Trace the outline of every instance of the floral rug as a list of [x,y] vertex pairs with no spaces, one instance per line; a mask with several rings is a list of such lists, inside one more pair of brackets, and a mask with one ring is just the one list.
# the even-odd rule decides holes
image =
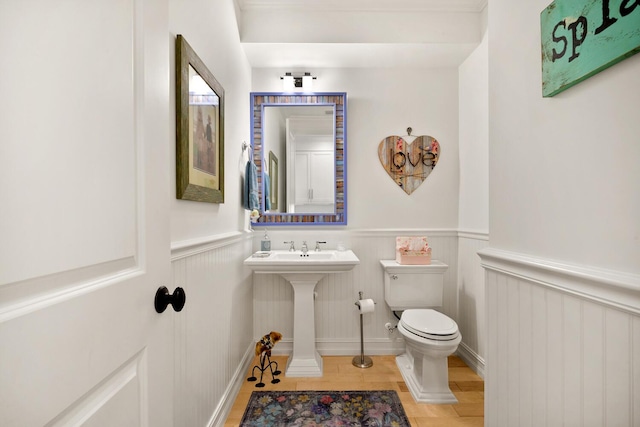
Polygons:
[[409,422],[396,392],[391,389],[381,391],[254,391],[251,396],[240,425],[244,427],[299,426],[356,426],[397,427],[410,426]]

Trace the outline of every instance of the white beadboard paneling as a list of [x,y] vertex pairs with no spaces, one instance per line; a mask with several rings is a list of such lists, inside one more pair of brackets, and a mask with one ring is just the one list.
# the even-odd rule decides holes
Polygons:
[[562,309],[563,313],[562,326],[562,349],[563,355],[562,366],[563,376],[562,380],[564,385],[563,390],[563,403],[564,425],[570,425],[578,421],[580,425],[583,425],[582,403],[584,390],[582,359],[582,327],[583,323],[582,314],[582,301],[577,298],[564,295],[562,299]]
[[293,336],[293,289],[289,283],[279,275],[273,274],[254,274],[253,275],[253,339],[257,340],[264,335],[272,331],[279,331],[283,336],[283,341],[291,341]]
[[[532,332],[530,336],[521,336],[523,342],[529,342],[532,349],[532,355],[531,374],[533,378],[531,391],[532,399],[532,420],[530,424],[533,427],[546,425],[547,402],[546,398],[546,394],[540,391],[547,389],[547,377],[545,374],[548,364],[546,332],[547,312],[545,289],[533,286],[530,291],[532,319]],[[488,281],[487,287],[493,287]],[[517,353],[516,358],[522,356]],[[524,365],[522,369],[528,369]],[[487,300],[487,304],[491,303]]]
[[[509,256],[505,251],[497,259],[495,251],[488,257],[483,256],[487,251],[481,252],[486,270],[487,350],[485,413],[485,425],[498,426],[634,426],[638,424],[640,338],[638,308],[615,299],[609,304],[604,303],[601,292],[590,296],[580,284],[571,284],[569,278],[574,277],[577,282],[589,281],[591,286],[598,282],[599,275],[584,276],[582,267],[572,271],[566,267],[555,275],[539,263],[522,262],[522,255]],[[601,286],[608,287],[611,275],[606,275]]]
[[[519,378],[517,391],[519,404],[519,411],[517,425],[525,426],[530,422],[532,415],[532,408],[533,398],[532,393],[533,371],[532,366],[533,360],[532,355],[534,346],[531,339],[518,339],[518,346],[517,350],[521,357],[516,361],[519,366]],[[518,337],[531,337],[533,332],[532,299],[532,288],[519,282],[517,296],[518,324],[519,328],[517,332]]]
[[[507,276],[498,276],[495,283],[497,288],[496,293],[498,307],[494,306],[498,313],[496,336],[497,346],[496,351],[493,355],[496,366],[500,368],[496,373],[497,387],[498,396],[505,396],[507,400],[512,392],[509,388],[508,373],[509,348],[508,347],[509,338],[508,331],[508,323],[504,319],[508,319],[508,303],[507,280]],[[508,420],[508,411],[506,409],[508,404],[508,400],[499,403],[498,423],[501,425],[509,425]]]
[[[631,334],[632,347],[630,359],[633,361],[632,370],[632,388],[630,394],[637,397],[637,393],[640,393],[640,317],[634,317],[632,321],[632,336]],[[632,412],[633,416],[632,421],[632,425],[636,426],[640,426],[640,398],[636,398],[632,399],[633,403]]]
[[[487,363],[485,367],[485,425],[490,426],[495,426],[499,425],[497,416],[501,413],[498,409],[499,396],[501,396],[498,386],[499,376],[498,362],[499,353],[498,348],[499,340],[495,337],[487,341],[487,352],[486,361],[494,361],[491,363]],[[487,270],[485,276],[485,284],[491,283],[491,286],[486,286],[486,301],[491,302],[492,310],[487,310],[486,323],[488,332],[493,334],[497,333],[499,317],[496,302],[498,298],[497,273]]]
[[487,248],[479,251],[483,266],[498,271],[502,271],[512,276],[528,280],[563,292],[572,294],[635,314],[640,316],[640,275],[632,273],[609,270],[580,265],[574,265],[493,248]]
[[463,344],[459,352],[461,356],[469,366],[473,366],[482,377],[484,371],[485,343],[485,312],[484,308],[485,290],[484,285],[485,279],[483,270],[477,253],[488,245],[488,238],[487,234],[460,232],[458,242],[458,261],[457,294],[458,306],[456,319],[463,338]]
[[[583,305],[583,344],[581,357],[583,365],[584,372],[589,374],[584,376],[583,382],[584,386],[584,393],[583,408],[584,420],[587,420],[594,425],[605,425],[604,416],[604,370],[605,352],[604,339],[605,335],[604,326],[604,322],[605,308],[601,305],[585,302]],[[590,357],[583,357],[588,354]]]
[[213,419],[224,419],[226,415],[219,412],[229,410],[235,396],[230,396],[236,381],[237,371],[245,358],[248,345],[252,342],[252,283],[250,270],[244,268],[242,262],[251,252],[251,237],[236,233],[232,235],[214,236],[208,239],[174,244],[172,248],[173,284],[184,288],[187,300],[184,310],[175,317],[174,327],[175,345],[175,418],[174,425],[207,425]]
[[[511,278],[507,276],[506,285],[506,314],[511,321],[506,323],[507,349],[507,354],[511,354],[519,351],[520,334],[519,333],[520,326],[519,307],[519,294],[520,288],[517,282]],[[507,373],[508,404],[506,409],[508,425],[518,425],[518,412],[520,397],[519,391],[520,363],[519,359],[514,359],[506,356]]]
[[[564,340],[563,342],[562,330],[563,326],[562,321],[562,294],[555,292],[545,292],[546,303],[547,307],[546,328],[546,335],[545,339],[547,343],[546,355],[548,362],[545,374],[547,378],[547,387],[545,393],[547,400],[547,415],[546,424],[551,426],[558,425],[562,425],[563,421],[563,360],[562,355]],[[512,359],[512,354],[518,353],[509,353],[508,357]]]
[[632,409],[631,400],[631,356],[630,351],[632,347],[630,340],[631,336],[630,332],[631,318],[628,314],[613,310],[606,310],[605,315],[605,336],[604,340],[605,346],[605,425],[609,426],[620,425],[630,425],[631,420],[630,415]]

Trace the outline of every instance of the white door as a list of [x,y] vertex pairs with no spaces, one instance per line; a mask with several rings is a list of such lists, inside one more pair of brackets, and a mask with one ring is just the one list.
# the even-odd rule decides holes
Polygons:
[[170,272],[169,227],[171,120],[170,110],[168,6],[166,0],[70,0],[65,2],[44,0],[3,0],[0,4],[0,298],[0,424],[4,426],[82,425],[99,426],[172,426],[172,321],[177,314],[170,308],[163,314],[156,314],[153,303],[156,289],[163,284],[173,291]]
[[297,151],[295,157],[295,199],[296,205],[313,204],[333,204],[335,191],[335,178],[333,173],[327,173],[334,170],[334,155],[332,151]]
[[335,157],[333,151],[324,151],[320,152],[311,152],[310,163],[309,180],[312,191],[312,202],[315,204],[333,204],[335,199],[335,182],[334,165]]
[[311,196],[309,176],[310,170],[310,154],[306,152],[301,152],[299,151],[295,153],[295,163],[291,165],[295,171],[295,180],[292,182],[295,189],[295,205],[302,205],[311,203]]

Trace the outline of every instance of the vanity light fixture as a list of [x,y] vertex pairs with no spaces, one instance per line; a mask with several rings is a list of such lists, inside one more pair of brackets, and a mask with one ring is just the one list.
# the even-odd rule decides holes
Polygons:
[[306,72],[302,78],[302,83],[303,91],[307,92],[311,92],[313,88],[313,80],[317,78],[315,76],[311,76],[310,73]]
[[295,83],[294,78],[291,73],[287,72],[281,79],[283,82],[283,91],[286,92],[292,92],[294,91]]
[[313,80],[317,79],[317,77],[312,75],[308,72],[304,72],[303,74],[299,74],[295,75],[290,72],[286,72],[285,75],[280,77],[283,83],[283,91],[286,92],[297,92],[295,91],[311,92],[313,88]]

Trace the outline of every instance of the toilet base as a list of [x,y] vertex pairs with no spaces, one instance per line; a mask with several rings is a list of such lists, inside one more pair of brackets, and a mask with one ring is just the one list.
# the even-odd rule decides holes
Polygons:
[[[415,401],[419,403],[442,404],[453,404],[458,403],[457,399],[450,389],[448,382],[448,367],[447,358],[430,359],[424,356],[416,360],[407,352],[396,357],[396,363]],[[416,373],[420,373],[422,378],[417,378]],[[415,362],[421,365],[414,366]]]

